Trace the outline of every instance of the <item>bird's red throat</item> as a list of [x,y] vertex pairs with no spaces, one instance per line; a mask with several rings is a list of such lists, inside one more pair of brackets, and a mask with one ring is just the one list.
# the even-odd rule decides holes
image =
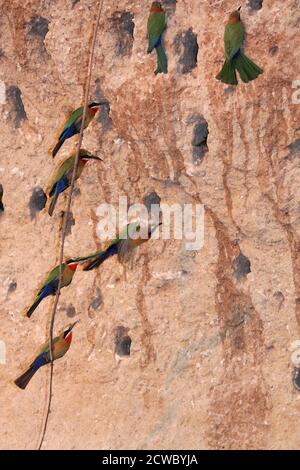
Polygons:
[[78,263],[69,263],[68,265],[69,269],[73,270],[71,271],[76,271],[76,269],[78,265]]
[[65,341],[70,344],[72,340],[72,331],[70,331],[65,338]]
[[163,8],[157,5],[152,5],[151,8],[150,12],[152,13],[156,12],[157,13],[162,13],[165,11],[162,9]]
[[242,20],[240,20],[240,16],[239,16],[236,14],[231,14],[229,17],[229,23],[238,23]]

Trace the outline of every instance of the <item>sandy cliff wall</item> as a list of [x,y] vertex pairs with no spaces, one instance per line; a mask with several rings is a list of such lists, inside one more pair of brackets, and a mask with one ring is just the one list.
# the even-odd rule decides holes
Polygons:
[[[150,241],[140,248],[132,268],[125,269],[112,257],[98,272],[76,272],[72,286],[62,291],[55,331],[73,318],[80,318],[69,353],[55,365],[53,403],[44,448],[299,448],[300,394],[294,389],[290,345],[300,334],[299,201],[300,104],[294,98],[293,80],[300,80],[299,0],[283,0],[242,1],[242,15],[247,28],[247,52],[264,70],[263,76],[247,86],[227,87],[214,79],[223,61],[223,29],[227,12],[239,6],[238,1],[164,0],[169,22],[164,41],[169,59],[169,75],[154,77],[155,57],[146,55],[146,25],[149,7],[148,1],[106,1],[96,51],[92,82],[94,98],[105,97],[110,103],[86,130],[83,146],[105,158],[105,166],[90,164],[78,182],[72,208],[73,218],[66,244],[67,255],[84,254],[102,246],[96,234],[98,204],[105,202],[117,204],[120,195],[127,196],[129,203],[140,202],[153,191],[166,203],[203,203],[205,207],[205,244],[199,252],[186,251],[185,241]],[[0,364],[1,448],[35,448],[40,436],[48,390],[48,370],[40,370],[25,392],[16,388],[13,381],[46,337],[52,301],[46,300],[30,321],[23,315],[42,276],[57,262],[63,197],[52,219],[38,207],[41,202],[40,188],[44,188],[55,165],[48,153],[64,117],[81,103],[96,1],[46,0],[2,1],[0,20],[1,139],[0,180],[4,187],[5,212],[0,221],[1,237],[1,316],[0,337],[6,344],[6,364]],[[114,344],[122,326],[132,340],[130,357],[117,362]],[[197,146],[197,137],[208,123],[207,149]],[[73,149],[74,139],[64,145],[56,164]]]

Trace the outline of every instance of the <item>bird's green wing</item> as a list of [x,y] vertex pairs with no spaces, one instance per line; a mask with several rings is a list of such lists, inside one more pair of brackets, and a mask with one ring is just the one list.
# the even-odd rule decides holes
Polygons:
[[148,35],[148,50],[151,52],[165,28],[166,23],[165,20],[165,13],[154,12],[149,14],[147,27]]
[[112,246],[118,244],[118,252],[120,256],[120,250],[122,253],[127,251],[127,249],[128,241],[132,243],[133,240],[130,238],[128,239],[128,235],[129,227],[132,227],[132,231],[136,226],[138,222],[134,222],[130,224],[129,224],[121,230],[117,237],[110,241],[107,245],[106,249],[98,251],[83,257],[78,257],[73,259],[80,262],[96,259],[99,255],[105,254],[104,253]]
[[139,231],[139,226],[140,226],[139,222],[135,221],[130,223],[125,227],[121,230],[117,238],[111,242],[111,244],[120,240],[124,240],[125,239],[130,238],[130,233],[132,233],[136,231]]
[[[37,353],[37,355],[41,354],[42,353],[46,352],[46,353],[50,351],[50,340],[48,341],[41,346]],[[53,339],[53,345],[59,340],[59,336],[58,336],[54,338]]]
[[138,222],[133,222],[129,224],[121,231],[121,232],[119,236],[118,247],[118,252],[119,258],[121,261],[125,261],[126,256],[130,254],[128,253],[136,246],[140,244],[140,239],[138,238],[131,238],[131,234],[135,232],[139,232],[140,230],[140,223]]
[[[43,285],[45,285],[49,283],[55,279],[57,279],[59,276],[59,266],[56,266],[49,274],[45,281]],[[66,265],[64,262],[62,265],[62,271],[63,271]]]
[[117,237],[113,242],[116,240],[117,241],[124,239],[126,239],[128,234],[129,226],[132,224],[129,224],[125,226],[119,233]]
[[72,113],[70,117],[66,122],[62,130],[62,134],[64,130],[72,125],[78,118],[82,116],[83,112],[83,107],[81,106]]
[[106,251],[110,246],[114,245],[119,242],[119,238],[116,238],[114,239],[108,243],[106,249],[102,249],[99,251],[93,253],[86,256],[78,257],[74,258],[75,261],[81,262],[93,259],[93,258],[97,258],[100,255],[106,252]]
[[136,225],[136,222],[132,222],[134,223],[129,224],[121,230],[117,237],[110,241],[107,245],[106,249],[95,252],[86,256],[74,258],[74,260],[81,262],[82,261],[86,261],[97,257],[106,251],[111,246],[121,242],[123,240],[127,241],[129,227],[132,226]]
[[129,257],[130,252],[131,252],[134,247],[134,246],[131,239],[128,239],[124,240],[120,240],[119,244],[118,245],[118,253],[119,259],[121,262],[125,262]]
[[230,60],[239,50],[244,40],[245,34],[245,30],[244,26],[242,22],[232,23],[227,24],[225,28],[224,39],[225,55],[226,59]]
[[63,162],[62,163],[59,167],[53,179],[52,183],[52,187],[58,181],[72,168],[73,168],[75,158],[73,157],[75,156],[71,156]]

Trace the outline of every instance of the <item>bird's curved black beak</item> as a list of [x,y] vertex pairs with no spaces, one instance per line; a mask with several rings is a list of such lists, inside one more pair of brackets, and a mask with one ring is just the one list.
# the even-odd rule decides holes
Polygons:
[[96,106],[100,106],[109,105],[109,102],[106,100],[100,100],[102,101],[97,101],[93,102],[93,105]]
[[162,222],[160,222],[152,228],[151,227],[150,231],[151,229],[150,234],[151,236],[161,224],[162,226]]
[[74,260],[76,260],[76,262],[84,262],[91,259],[96,257],[100,252],[101,254],[101,251],[94,253],[90,255],[74,258]]
[[75,325],[80,321],[78,320],[76,321],[75,322],[71,324],[70,329],[71,331]]
[[93,159],[101,161],[102,161],[104,160],[99,157],[92,155],[87,155],[83,158],[89,159]]

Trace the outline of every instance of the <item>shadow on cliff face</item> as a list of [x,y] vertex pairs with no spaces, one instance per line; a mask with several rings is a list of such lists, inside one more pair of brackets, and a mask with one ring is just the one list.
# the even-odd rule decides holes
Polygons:
[[284,158],[287,159],[292,159],[295,155],[300,154],[300,139],[297,139],[289,145],[288,146],[287,148],[289,151],[288,155]]
[[29,23],[27,23],[27,28],[28,34],[33,36],[37,36],[41,38],[42,38],[43,41],[45,37],[49,30],[48,26],[49,22],[50,21],[45,18],[40,16],[36,16],[31,19]]
[[263,4],[263,0],[248,0],[247,6],[252,9],[254,10],[258,10],[262,8]]
[[96,100],[103,101],[107,101],[107,104],[101,105],[100,112],[98,113],[97,120],[101,125],[104,132],[108,131],[112,126],[112,120],[110,116],[110,104],[106,97],[104,95],[101,88],[100,80],[98,77],[95,81],[94,90],[94,96]]
[[115,11],[110,19],[111,30],[114,35],[116,39],[115,48],[115,54],[118,56],[126,56],[131,55],[133,45],[134,35],[134,28],[135,26],[133,20],[134,16],[131,12],[121,11]]
[[96,291],[96,293],[91,302],[89,306],[89,308],[91,308],[94,310],[98,310],[101,305],[102,305],[103,301],[103,300],[100,289],[97,286]]
[[192,144],[192,153],[193,161],[195,165],[199,165],[202,161],[205,155],[209,150],[207,144],[207,140],[209,132],[208,128],[208,124],[204,117],[200,115],[196,115],[198,116],[194,116],[194,126]]
[[125,326],[119,326],[114,329],[115,343],[115,354],[116,354],[121,357],[124,356],[130,356],[130,349],[132,340],[128,334],[129,329],[124,327]]
[[299,391],[300,391],[300,370],[299,368],[295,368],[297,369],[294,369],[293,378],[293,384],[296,390]]
[[28,51],[36,51],[40,57],[44,57],[48,54],[44,43],[44,40],[49,30],[49,20],[43,17],[39,16],[34,16],[26,25],[27,34],[28,42]]
[[70,318],[74,317],[75,315],[76,317],[76,310],[74,306],[72,305],[74,304],[69,304],[66,309],[66,315]]
[[197,41],[197,35],[193,31],[191,27],[185,32],[177,34],[174,41],[174,48],[176,54],[180,55],[179,60],[179,70],[181,74],[186,74],[190,71],[197,66],[197,59],[199,47]]
[[166,14],[171,16],[175,12],[176,8],[177,0],[162,0],[162,5],[165,10]]
[[66,227],[66,236],[71,235],[72,231],[72,227],[74,226],[76,222],[72,212],[71,210],[68,214],[68,217]]
[[24,120],[27,120],[27,116],[22,99],[22,94],[20,89],[16,86],[12,85],[13,86],[8,87],[6,91],[6,96],[8,104],[10,108],[10,118],[15,128],[19,128]]
[[251,265],[249,260],[246,256],[241,253],[235,258],[233,263],[234,271],[234,276],[238,281],[247,276],[251,271]]
[[154,191],[145,196],[143,199],[143,203],[146,207],[149,213],[151,212],[151,206],[154,205],[160,206],[161,199],[159,195]]
[[16,291],[17,287],[17,282],[14,280],[13,280],[9,283],[7,291],[7,297],[11,294]]
[[35,219],[36,213],[44,209],[45,206],[47,201],[47,197],[42,188],[38,186],[34,188],[33,188],[31,196],[28,205],[30,210],[30,214],[31,220]]

